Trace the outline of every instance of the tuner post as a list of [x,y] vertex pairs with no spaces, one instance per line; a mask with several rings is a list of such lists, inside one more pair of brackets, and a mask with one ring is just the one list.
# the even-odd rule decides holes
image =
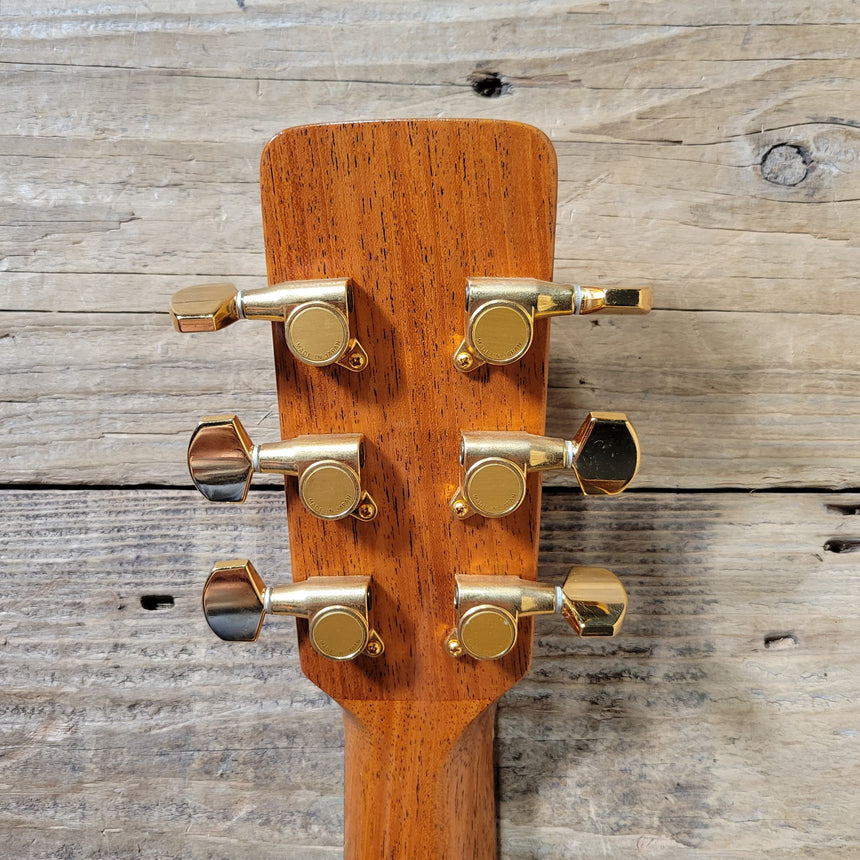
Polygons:
[[189,472],[198,490],[210,501],[240,503],[245,501],[253,472],[276,473],[298,477],[299,495],[303,504],[312,514],[322,519],[335,520],[350,516],[362,521],[374,520],[378,510],[376,504],[368,492],[362,488],[361,472],[364,456],[364,437],[358,433],[301,436],[275,443],[254,444],[236,415],[217,415],[204,417],[192,435],[188,449]]
[[375,657],[384,653],[383,641],[369,625],[370,589],[371,578],[367,576],[316,576],[290,585],[267,587],[249,559],[239,559],[219,562],[214,565],[203,590],[203,609],[208,624],[215,634],[225,641],[256,642],[266,613],[288,615],[308,619],[310,641],[316,651],[326,658],[338,661],[352,660],[362,654]]
[[492,518],[504,517],[516,510],[526,497],[526,476],[531,472],[571,468],[581,489],[585,495],[617,495],[629,485],[638,470],[640,455],[638,438],[632,425],[623,413],[593,412],[588,415],[572,440],[544,437],[526,433],[466,431],[461,433],[460,468],[460,485],[449,503],[453,515],[460,520],[476,514]]
[[622,584],[612,572],[604,568],[586,567],[572,567],[562,587],[527,581],[514,576],[456,576],[455,605],[458,626],[445,639],[445,648],[451,656],[459,657],[465,654],[479,660],[493,660],[502,658],[512,650],[517,640],[519,619],[528,615],[561,614],[579,636],[615,636],[620,629],[627,608],[627,596]]
[[254,290],[238,291],[231,283],[216,283],[193,286],[179,291],[171,299],[170,310],[174,328],[182,333],[217,331],[241,319],[278,321],[284,323],[288,348],[299,361],[311,366],[340,365],[356,373],[368,367],[368,354],[351,332],[351,319],[353,307],[353,282],[349,279],[321,279],[286,282]]
[[507,365],[520,359],[532,344],[534,320],[559,315],[602,313],[611,314],[644,314],[650,312],[652,303],[651,288],[605,287],[588,287],[555,283],[525,278],[473,278],[467,282],[465,336],[454,354],[454,367],[463,372],[469,372],[484,364]]

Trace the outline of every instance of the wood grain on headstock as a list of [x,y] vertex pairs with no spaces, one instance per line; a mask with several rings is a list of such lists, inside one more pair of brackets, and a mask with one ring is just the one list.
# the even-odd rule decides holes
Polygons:
[[290,481],[286,491],[293,578],[362,574],[372,575],[372,623],[385,641],[384,656],[337,664],[319,657],[308,642],[306,624],[299,622],[301,664],[305,675],[347,709],[346,857],[493,857],[495,838],[492,769],[493,703],[527,671],[531,656],[531,620],[521,620],[519,641],[510,655],[493,663],[451,658],[442,645],[454,622],[454,574],[506,574],[535,579],[540,497],[539,475],[530,476],[527,501],[508,518],[454,520],[447,504],[458,483],[459,430],[544,430],[548,326],[537,326],[533,346],[520,363],[460,374],[451,359],[463,331],[466,280],[476,276],[552,277],[556,177],[553,147],[539,131],[520,124],[480,120],[413,120],[314,126],[286,130],[269,142],[260,165],[269,281],[349,276],[355,281],[355,333],[370,355],[370,367],[357,375],[339,367],[312,368],[296,362],[286,348],[283,325],[273,325],[282,435],[359,432],[366,436],[365,485],[379,505],[379,516],[371,523],[317,520],[303,508]]

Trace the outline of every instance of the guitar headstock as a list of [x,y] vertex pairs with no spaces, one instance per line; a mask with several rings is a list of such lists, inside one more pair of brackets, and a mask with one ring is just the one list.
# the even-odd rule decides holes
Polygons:
[[207,587],[206,610],[212,627],[225,638],[254,639],[265,610],[297,615],[300,658],[305,675],[365,724],[386,722],[384,702],[428,718],[428,702],[443,708],[454,744],[467,725],[528,671],[532,650],[532,615],[559,611],[581,635],[613,635],[627,607],[623,586],[603,568],[574,568],[563,588],[536,582],[541,470],[571,467],[584,492],[612,495],[627,486],[638,466],[638,441],[625,415],[593,412],[565,440],[543,438],[547,399],[548,315],[599,311],[648,312],[648,290],[607,290],[552,284],[557,166],[551,142],[536,129],[516,123],[481,120],[410,120],[289,128],[268,143],[261,161],[262,206],[269,288],[240,294],[223,283],[184,291],[173,299],[174,322],[181,331],[213,330],[243,317],[272,320],[282,442],[256,445],[233,415],[205,419],[193,437],[188,456],[195,482],[211,498],[242,500],[252,471],[279,471],[298,479],[285,481],[294,588],[269,588],[244,560],[217,566]]

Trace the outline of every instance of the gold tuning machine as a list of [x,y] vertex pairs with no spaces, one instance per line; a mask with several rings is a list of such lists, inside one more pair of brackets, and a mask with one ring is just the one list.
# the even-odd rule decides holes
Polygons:
[[364,443],[362,433],[301,436],[279,442],[256,445],[252,441],[236,415],[217,415],[202,418],[192,436],[188,448],[189,471],[196,486],[208,500],[224,502],[241,502],[245,499],[253,472],[276,473],[298,477],[299,495],[306,508],[318,518],[333,520],[350,516],[363,521],[373,520],[377,513],[377,506],[368,492],[362,489],[360,476],[364,458]]
[[621,314],[644,314],[651,311],[651,288],[608,287],[604,288],[559,284],[526,278],[473,278],[468,281],[466,295],[466,335],[454,355],[454,365],[461,371],[468,372],[484,364],[506,365],[515,362],[525,354],[532,342],[534,320],[559,315],[602,313]]
[[279,321],[284,323],[288,348],[299,361],[312,366],[340,365],[354,372],[360,372],[368,366],[368,355],[355,337],[351,336],[350,318],[353,310],[353,286],[350,279],[323,279],[286,282],[254,290],[238,291],[231,283],[215,283],[189,287],[174,294],[170,304],[171,317],[176,330],[180,332],[198,332],[219,330],[241,319]]
[[485,517],[503,517],[515,511],[526,497],[526,475],[530,472],[569,468],[573,470],[582,492],[587,495],[615,495],[623,491],[633,479],[638,469],[640,454],[637,433],[623,413],[590,412],[572,440],[545,437],[519,432],[462,432],[460,450],[461,484],[449,502],[453,515],[462,520],[477,513]]
[[576,566],[571,569],[563,586],[559,587],[527,581],[514,576],[456,576],[455,608],[457,615],[457,628],[446,638],[445,647],[451,655],[457,657],[467,654],[475,659],[488,660],[499,659],[511,651],[517,641],[519,617],[557,613],[562,615],[580,637],[614,636],[620,629],[627,607],[627,595],[621,582],[612,572],[604,568]]
[[256,641],[266,613],[288,615],[308,619],[310,640],[316,651],[326,658],[339,661],[350,660],[362,654],[377,657],[383,653],[384,645],[377,633],[369,627],[370,593],[370,576],[316,576],[290,585],[266,587],[251,561],[240,559],[215,563],[203,590],[203,607],[206,620],[215,634],[225,641]]

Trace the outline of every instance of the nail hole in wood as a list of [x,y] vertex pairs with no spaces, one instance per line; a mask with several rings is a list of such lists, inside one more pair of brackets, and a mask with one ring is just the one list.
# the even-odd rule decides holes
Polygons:
[[860,515],[860,506],[849,504],[844,505],[838,504],[826,504],[825,509],[830,512],[842,514],[844,516],[849,516]]
[[832,538],[824,544],[825,551],[836,553],[845,553],[860,551],[860,538]]
[[144,610],[152,611],[168,609],[172,608],[175,604],[174,597],[170,595],[154,594],[149,594],[140,596],[140,604]]
[[798,638],[796,634],[789,632],[772,633],[764,636],[764,648],[771,650],[783,650],[798,646]]
[[512,86],[501,75],[495,72],[473,72],[468,78],[473,90],[477,95],[488,98],[497,97],[510,92]]
[[807,177],[812,159],[808,150],[801,146],[792,144],[778,144],[767,151],[761,161],[761,169],[763,178],[772,183],[787,186],[796,186]]

